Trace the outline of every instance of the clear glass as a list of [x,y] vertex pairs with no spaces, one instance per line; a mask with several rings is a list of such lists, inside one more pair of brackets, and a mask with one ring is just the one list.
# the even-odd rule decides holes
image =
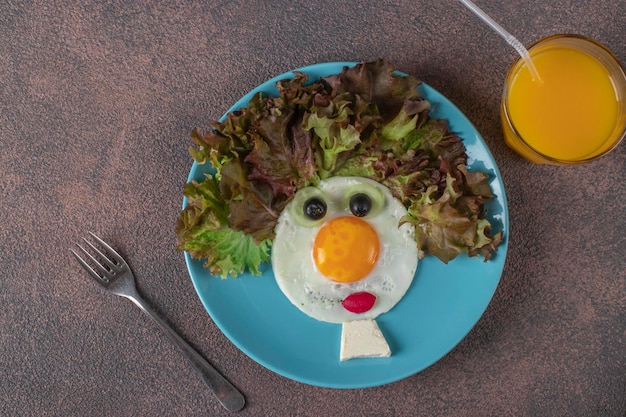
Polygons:
[[[606,70],[614,92],[617,106],[616,116],[610,128],[600,137],[584,139],[594,141],[587,144],[592,150],[584,154],[571,157],[564,157],[553,152],[546,151],[546,149],[565,145],[556,144],[538,149],[538,138],[529,137],[530,131],[526,128],[526,138],[520,133],[521,127],[520,118],[516,120],[511,111],[511,87],[520,73],[527,66],[519,57],[511,66],[506,77],[503,91],[501,107],[501,117],[505,142],[508,146],[527,159],[535,163],[559,165],[585,163],[596,159],[606,154],[616,147],[626,135],[626,76],[623,68],[616,57],[606,47],[591,39],[576,35],[555,35],[539,40],[528,48],[531,58],[535,58],[558,49],[578,51],[592,58]],[[581,96],[580,109],[580,117],[585,117],[585,99]],[[541,129],[546,122],[538,119],[532,121],[536,129]],[[540,140],[550,140],[548,137]]]

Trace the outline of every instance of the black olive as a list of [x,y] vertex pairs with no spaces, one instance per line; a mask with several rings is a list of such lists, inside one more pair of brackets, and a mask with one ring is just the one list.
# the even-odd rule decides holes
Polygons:
[[372,208],[372,202],[371,198],[367,195],[362,193],[357,193],[350,198],[349,206],[351,211],[354,216],[359,217],[364,217],[369,213]]
[[304,215],[309,218],[313,220],[317,220],[322,218],[325,216],[327,209],[326,203],[322,200],[316,197],[312,197],[305,202],[303,208]]

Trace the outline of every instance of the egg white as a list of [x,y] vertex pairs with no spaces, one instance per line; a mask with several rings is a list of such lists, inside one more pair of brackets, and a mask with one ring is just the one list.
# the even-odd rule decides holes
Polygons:
[[[351,216],[349,207],[345,207],[345,195],[350,188],[359,183],[365,183],[382,190],[385,202],[383,207],[377,215],[366,219],[378,234],[381,245],[378,263],[367,277],[354,283],[340,283],[334,282],[323,276],[316,267],[312,254],[315,236],[324,223],[311,227],[301,226],[294,218],[288,207],[282,212],[275,230],[276,234],[272,247],[272,268],[279,287],[292,304],[308,315],[318,320],[334,323],[339,323],[363,319],[371,319],[390,310],[404,295],[410,286],[416,271],[418,260],[418,252],[413,227],[406,223],[398,228],[399,220],[408,212],[401,202],[394,198],[388,188],[374,181],[359,177],[332,177],[319,183],[318,188],[328,197],[325,221],[342,216]],[[373,293],[377,298],[373,308],[364,313],[358,314],[345,310],[340,302],[349,295],[361,291]]]

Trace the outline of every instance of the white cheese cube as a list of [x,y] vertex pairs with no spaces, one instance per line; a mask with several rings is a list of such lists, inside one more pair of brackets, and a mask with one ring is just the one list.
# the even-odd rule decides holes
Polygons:
[[363,319],[342,323],[342,331],[340,353],[340,361],[356,358],[373,357],[390,357],[391,351],[380,329],[375,320],[371,319]]

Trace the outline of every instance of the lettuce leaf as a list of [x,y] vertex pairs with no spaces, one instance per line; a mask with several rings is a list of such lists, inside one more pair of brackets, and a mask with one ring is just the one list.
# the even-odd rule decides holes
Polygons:
[[302,127],[313,134],[316,138],[317,147],[315,157],[319,177],[322,179],[328,178],[336,168],[338,159],[342,153],[352,150],[361,143],[360,133],[353,124],[349,123],[349,118],[352,112],[349,106],[350,102],[345,100],[340,100],[339,102],[331,101],[325,106],[315,106],[311,108],[310,112],[305,113],[303,120]]
[[260,264],[269,260],[270,241],[266,240],[258,244],[248,235],[230,228],[227,220],[229,209],[221,197],[219,186],[214,178],[209,176],[205,181],[201,182],[192,181],[185,186],[185,194],[188,199],[188,203],[184,210],[179,214],[176,230],[179,243],[177,249],[187,251],[193,258],[206,259],[204,266],[208,268],[212,274],[225,278],[229,275],[236,276],[242,273],[247,269],[253,274],[260,275]]
[[[415,234],[421,256],[428,253],[438,257],[442,261],[446,263],[465,252],[472,256],[482,255],[487,262],[502,240],[502,232],[489,236],[491,225],[486,219],[480,217],[482,206],[485,200],[491,198],[491,190],[487,190],[487,195],[477,195],[471,194],[470,187],[456,184],[457,180],[449,173],[446,176],[446,185],[443,193],[437,198],[437,186],[433,185],[427,188],[418,200],[413,201],[408,209],[408,213],[400,222],[415,225]],[[474,175],[467,173],[465,166],[459,166],[459,172],[478,178],[480,183],[486,183],[486,175],[482,174]]]
[[280,214],[299,189],[332,176],[362,176],[381,182],[407,207],[408,213],[401,222],[413,224],[420,257],[430,253],[446,263],[462,253],[489,259],[502,241],[502,232],[491,235],[491,225],[486,219],[484,204],[492,198],[488,174],[466,170],[467,156],[461,139],[449,130],[446,121],[429,118],[430,103],[421,97],[417,89],[420,81],[413,77],[395,75],[393,66],[381,59],[343,69],[341,73],[310,82],[305,74],[296,72],[293,78],[277,82],[278,95],[272,98],[257,93],[245,108],[229,113],[222,122],[213,122],[208,131],[193,129],[190,154],[198,164],[210,163],[216,172],[201,182],[191,181],[184,189],[188,204],[179,214],[176,229],[178,249],[188,251],[193,258],[206,259],[205,267],[221,277],[236,276],[246,270],[258,275],[262,263],[267,262],[276,224]]

